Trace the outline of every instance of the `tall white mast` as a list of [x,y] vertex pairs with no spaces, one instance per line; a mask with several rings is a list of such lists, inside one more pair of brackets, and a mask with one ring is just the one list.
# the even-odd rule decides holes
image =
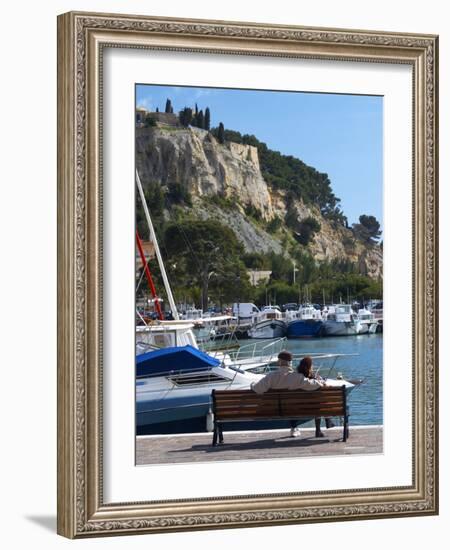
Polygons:
[[136,171],[136,182],[145,214],[150,233],[150,237],[153,244],[163,280],[172,314],[175,320],[179,320],[179,316],[167,276],[154,230],[145,198],[140,178],[137,169]]

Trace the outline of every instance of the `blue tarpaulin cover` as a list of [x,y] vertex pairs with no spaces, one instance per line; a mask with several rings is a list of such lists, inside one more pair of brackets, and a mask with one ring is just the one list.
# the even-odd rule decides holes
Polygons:
[[142,354],[136,357],[136,375],[137,377],[167,374],[174,371],[179,372],[191,372],[210,369],[221,364],[219,360],[189,345],[177,347],[170,347]]

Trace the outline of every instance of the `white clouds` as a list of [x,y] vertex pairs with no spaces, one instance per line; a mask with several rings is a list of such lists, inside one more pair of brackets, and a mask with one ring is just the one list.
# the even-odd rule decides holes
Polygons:
[[211,90],[207,89],[203,89],[199,88],[200,89],[196,89],[194,95],[195,99],[197,99],[211,95]]
[[152,111],[152,101],[150,97],[144,97],[139,100],[138,103],[137,107],[140,108],[144,108],[148,110],[148,111]]

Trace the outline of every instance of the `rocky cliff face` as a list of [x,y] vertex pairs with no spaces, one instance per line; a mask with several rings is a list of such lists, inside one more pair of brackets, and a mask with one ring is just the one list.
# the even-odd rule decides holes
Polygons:
[[205,130],[190,127],[178,129],[171,127],[137,128],[137,164],[142,180],[158,181],[163,185],[169,185],[173,182],[180,182],[194,197],[213,196],[218,195],[227,199],[235,199],[245,206],[251,205],[259,211],[264,219],[272,219],[273,213],[270,192],[261,174],[256,147],[234,143],[219,144],[213,136]]
[[[229,142],[221,145],[207,130],[159,125],[151,128],[137,128],[136,151],[137,167],[144,187],[153,181],[168,189],[175,182],[181,184],[192,197],[192,209],[197,217],[203,219],[216,219],[230,226],[249,252],[274,252],[279,254],[286,250],[289,231],[283,225],[288,208],[299,221],[309,217],[315,218],[320,224],[320,231],[314,235],[307,248],[317,261],[346,259],[357,265],[361,273],[375,278],[382,277],[382,252],[379,247],[368,247],[355,239],[351,230],[326,220],[314,206],[306,205],[300,200],[289,202],[285,194],[269,187],[261,174],[257,149],[252,146]],[[267,223],[277,217],[282,221],[282,229],[275,234],[267,232]],[[227,207],[222,207],[215,201],[210,199],[220,197]],[[259,223],[247,214],[251,212],[257,215]]]

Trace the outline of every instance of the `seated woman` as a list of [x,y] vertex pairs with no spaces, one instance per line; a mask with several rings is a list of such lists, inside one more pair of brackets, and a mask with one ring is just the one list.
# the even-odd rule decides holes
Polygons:
[[[302,374],[306,379],[313,380],[317,382],[322,386],[326,386],[325,382],[319,375],[314,373],[312,365],[312,358],[306,355],[300,362],[297,368],[298,373]],[[321,417],[315,419],[315,437],[324,437],[323,431],[322,433],[321,429]],[[325,418],[325,422],[327,429],[333,427],[334,425],[330,418]]]

